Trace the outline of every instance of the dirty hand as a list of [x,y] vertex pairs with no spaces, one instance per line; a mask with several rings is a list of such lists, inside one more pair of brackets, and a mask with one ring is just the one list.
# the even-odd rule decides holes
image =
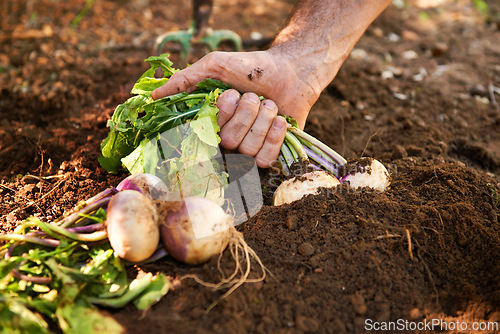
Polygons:
[[[221,94],[217,103],[219,110],[218,124],[221,129],[220,134],[222,147],[255,157],[257,165],[264,168],[270,167],[277,157],[286,132],[286,121],[279,113],[295,117],[302,129],[312,104],[318,99],[320,91],[316,92],[309,85],[298,79],[294,66],[285,58],[267,51],[255,52],[213,52],[207,55],[189,67],[174,74],[165,85],[155,90],[152,95],[155,99],[185,91],[190,92],[195,90],[197,83],[207,78],[217,79],[235,88]],[[259,95],[266,97],[263,101],[259,101]]]

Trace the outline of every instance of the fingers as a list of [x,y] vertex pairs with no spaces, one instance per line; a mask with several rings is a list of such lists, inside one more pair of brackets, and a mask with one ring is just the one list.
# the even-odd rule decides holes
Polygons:
[[238,105],[240,98],[240,93],[234,89],[230,89],[222,93],[219,97],[217,101],[217,105],[219,112],[217,122],[221,129],[234,114]]
[[[244,93],[238,103],[238,104],[234,113],[230,119],[222,126],[220,133],[221,141],[221,145],[227,149],[234,150],[238,148],[250,129],[258,115],[260,106],[260,99],[255,93]],[[222,116],[224,118],[230,113],[223,111]]]
[[166,84],[154,90],[151,95],[154,100],[181,92],[189,92],[193,91],[198,83],[198,76],[193,73],[191,67],[189,67],[181,71],[174,73],[169,79]]
[[245,93],[241,97],[237,91],[233,90],[229,90],[220,95],[218,102],[219,114],[218,123],[221,128],[220,134],[221,140],[221,146],[231,150],[237,150],[241,153],[255,157],[258,166],[264,168],[270,167],[277,157],[284,139],[286,130],[286,121],[282,116],[277,116],[278,108],[274,102],[270,100],[265,100],[261,102],[256,94],[252,93]]
[[185,92],[189,93],[195,90],[197,84],[207,78],[220,79],[223,68],[221,64],[224,64],[225,54],[220,52],[212,52],[190,66],[173,74],[169,79],[166,84],[156,89],[152,93],[152,97],[154,100],[181,92]]
[[259,152],[255,157],[256,163],[259,167],[263,168],[267,168],[271,167],[274,162],[277,158],[280,152],[281,147],[285,137],[287,125],[285,118],[281,116],[278,116],[273,119],[273,123],[266,136],[264,143]]
[[273,101],[269,100],[264,100],[260,105],[259,112],[254,122],[244,138],[240,144],[238,149],[241,153],[252,156],[256,156],[261,149],[264,143],[267,134],[272,125],[274,119],[277,115],[278,109],[276,105]]

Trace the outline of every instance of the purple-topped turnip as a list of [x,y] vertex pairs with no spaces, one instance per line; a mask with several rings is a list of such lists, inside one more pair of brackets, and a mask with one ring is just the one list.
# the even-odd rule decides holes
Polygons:
[[180,261],[189,264],[199,264],[204,262],[213,256],[221,254],[228,244],[233,226],[233,217],[229,215],[215,202],[209,199],[202,197],[187,197],[183,201],[173,202],[160,202],[158,208],[159,215],[163,218],[160,227],[162,240],[166,249],[171,256]]
[[118,256],[126,260],[133,262],[138,262],[146,260],[154,253],[158,246],[160,238],[159,227],[157,221],[157,215],[155,206],[151,200],[140,192],[128,189],[121,191],[114,195],[108,205],[107,218],[107,231],[109,240],[113,249]]
[[158,200],[165,200],[169,194],[169,190],[163,181],[158,177],[154,175],[146,173],[137,173],[129,176],[120,182],[116,188],[118,191],[129,190],[133,190],[138,191],[151,199]]

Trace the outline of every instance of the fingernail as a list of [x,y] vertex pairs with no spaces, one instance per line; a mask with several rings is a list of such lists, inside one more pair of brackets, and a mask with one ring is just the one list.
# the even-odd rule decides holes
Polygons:
[[227,101],[232,104],[237,105],[239,101],[240,97],[240,94],[235,90],[229,90],[227,94]]
[[260,99],[256,94],[252,93],[247,93],[246,95],[249,100],[257,104],[261,103],[260,102]]
[[263,106],[265,106],[267,108],[271,110],[275,110],[277,107],[275,103],[271,100],[264,100],[263,102]]
[[274,118],[273,123],[273,128],[277,130],[281,130],[285,128],[286,126],[286,121],[282,116],[278,116]]

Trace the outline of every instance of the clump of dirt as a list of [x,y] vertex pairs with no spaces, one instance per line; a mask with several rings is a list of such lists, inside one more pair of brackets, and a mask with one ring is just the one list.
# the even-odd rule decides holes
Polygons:
[[[220,282],[217,258],[199,266],[186,266],[168,257],[151,264],[134,266],[131,271],[163,272],[175,279],[174,288],[147,313],[138,312],[132,305],[111,313],[131,332],[213,333],[246,332],[257,333],[361,333],[369,323],[403,320],[415,322],[434,319],[450,322],[500,322],[500,221],[500,169],[500,113],[498,103],[500,82],[498,4],[487,0],[488,12],[479,12],[472,2],[443,2],[439,8],[418,8],[423,2],[413,1],[404,8],[389,7],[370,28],[312,110],[305,130],[351,160],[366,155],[381,160],[391,173],[392,185],[383,194],[365,189],[354,192],[346,186],[322,190],[320,194],[281,207],[270,207],[273,192],[282,177],[275,169],[260,170],[265,205],[257,215],[237,227],[271,273],[263,282],[244,284],[207,314],[205,310],[226,291],[213,291],[189,279],[175,280],[188,273],[207,281]],[[131,86],[147,66],[142,61],[151,54],[155,37],[171,29],[188,28],[190,6],[180,1],[95,1],[78,26],[70,25],[83,7],[80,1],[5,1],[1,2],[0,71],[0,233],[7,233],[32,214],[47,222],[56,219],[75,204],[122,180],[126,174],[110,175],[97,164],[100,143],[107,133],[106,123],[117,104],[127,100]],[[253,31],[269,37],[278,32],[293,5],[287,1],[223,1],[214,4],[214,29],[232,29],[247,39]],[[234,268],[234,260],[226,253],[221,260],[221,269],[229,274]],[[250,277],[261,277],[257,269]]]

